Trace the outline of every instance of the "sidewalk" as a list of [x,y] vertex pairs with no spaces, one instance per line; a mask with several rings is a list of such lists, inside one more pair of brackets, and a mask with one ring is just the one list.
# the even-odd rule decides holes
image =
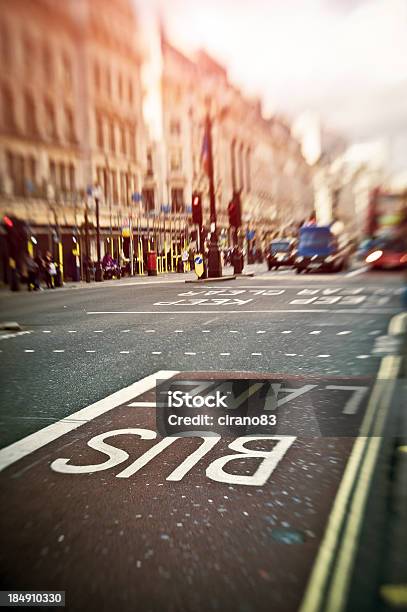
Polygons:
[[[192,272],[180,273],[175,272],[160,274],[156,276],[149,276],[146,274],[142,276],[137,275],[132,277],[127,277],[116,280],[108,280],[101,282],[96,282],[86,283],[85,281],[75,282],[65,282],[63,286],[54,290],[59,292],[68,290],[88,288],[86,289],[122,287],[136,285],[172,283],[183,283],[188,280],[197,280],[196,273]],[[266,262],[262,264],[251,264],[244,267],[243,274],[253,273],[256,275],[262,274],[267,272]],[[228,266],[223,269],[223,276],[233,278],[233,266]],[[0,294],[5,293],[12,293],[7,285],[0,285]],[[25,285],[20,285],[20,293],[25,293],[27,290]]]

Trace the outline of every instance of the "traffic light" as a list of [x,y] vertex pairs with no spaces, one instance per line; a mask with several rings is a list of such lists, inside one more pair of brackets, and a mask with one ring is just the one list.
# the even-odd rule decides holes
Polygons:
[[233,195],[232,199],[229,203],[228,207],[229,225],[232,227],[239,228],[241,225],[241,207],[240,194],[236,191]]
[[194,192],[192,196],[192,222],[195,224],[199,225],[201,227],[203,222],[202,207],[202,203],[201,194]]
[[6,231],[9,254],[14,260],[18,260],[25,251],[26,251],[28,235],[29,235],[27,224],[23,221],[12,216],[4,215],[2,220],[5,231]]

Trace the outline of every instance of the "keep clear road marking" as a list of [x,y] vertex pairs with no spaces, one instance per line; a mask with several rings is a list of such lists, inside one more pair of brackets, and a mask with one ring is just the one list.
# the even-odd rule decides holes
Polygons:
[[69,432],[73,431],[82,425],[104,414],[118,406],[130,401],[136,396],[140,395],[154,388],[158,380],[164,380],[172,377],[178,374],[178,371],[173,371],[163,370],[155,373],[118,391],[103,399],[96,402],[57,422],[52,424],[41,430],[32,434],[13,444],[0,450],[0,471],[11,465],[26,456],[36,451]]

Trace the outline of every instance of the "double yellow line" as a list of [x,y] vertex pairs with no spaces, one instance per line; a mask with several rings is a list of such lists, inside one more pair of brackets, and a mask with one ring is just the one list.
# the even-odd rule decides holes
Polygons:
[[[361,434],[355,441],[332,509],[321,545],[299,611],[300,612],[343,612],[346,604],[363,516],[381,444],[381,439],[397,379],[401,372],[403,361],[403,356],[390,355],[382,358],[378,374],[368,404],[361,428]],[[390,335],[401,334],[407,330],[407,313],[402,313],[393,317],[390,322],[388,331]]]

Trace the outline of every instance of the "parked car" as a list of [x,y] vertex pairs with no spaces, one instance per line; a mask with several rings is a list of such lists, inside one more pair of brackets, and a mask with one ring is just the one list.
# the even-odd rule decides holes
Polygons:
[[335,236],[331,231],[330,226],[305,226],[300,228],[298,245],[294,265],[298,274],[304,271],[314,271],[337,272],[344,270],[348,267],[351,250],[348,244],[341,244],[340,237]]
[[295,259],[295,241],[288,239],[280,239],[271,241],[269,248],[266,255],[268,270],[277,269],[282,266],[293,266]]
[[385,237],[387,238],[376,239],[370,249],[370,251],[365,258],[365,262],[373,269],[407,269],[407,241],[403,238],[397,238]]

